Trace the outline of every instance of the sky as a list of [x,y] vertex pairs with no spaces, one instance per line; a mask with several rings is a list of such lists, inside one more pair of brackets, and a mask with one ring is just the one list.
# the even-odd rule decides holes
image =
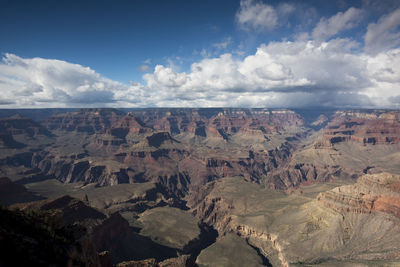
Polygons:
[[278,1],[274,0],[152,0],[41,1],[0,0],[0,108],[99,107],[253,107],[286,108],[321,107],[350,108],[400,108],[400,1],[396,0],[307,0]]

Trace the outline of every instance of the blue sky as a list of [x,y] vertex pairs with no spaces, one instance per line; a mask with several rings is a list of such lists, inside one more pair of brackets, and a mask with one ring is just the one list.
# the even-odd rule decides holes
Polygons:
[[225,106],[274,107],[330,106],[347,107],[399,107],[400,55],[398,48],[400,43],[400,1],[355,1],[280,1],[252,0],[186,1],[182,0],[100,1],[2,1],[0,10],[0,51],[2,55],[0,66],[0,107],[65,107],[86,105],[97,106]]
[[152,64],[167,63],[168,59],[179,57],[189,60],[199,58],[193,55],[193,51],[208,48],[214,43],[221,42],[223,38],[235,34],[234,15],[239,5],[239,1],[167,1],[159,0],[123,1],[48,1],[5,1],[0,12],[0,33],[1,53],[11,53],[24,57],[37,57],[58,59],[89,66],[105,76],[124,82],[142,78],[137,68],[150,58]]

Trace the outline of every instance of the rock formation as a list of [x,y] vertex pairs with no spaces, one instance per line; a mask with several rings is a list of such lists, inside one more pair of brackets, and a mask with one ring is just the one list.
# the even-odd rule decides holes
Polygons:
[[315,145],[318,146],[331,146],[337,143],[351,141],[357,142],[365,145],[370,144],[374,145],[385,144],[400,144],[400,114],[397,112],[372,113],[358,112],[336,112],[334,119],[330,122],[324,131],[322,140]]
[[[207,109],[131,109],[126,112],[113,109],[83,109],[51,116],[41,123],[19,117],[0,119],[0,174],[13,179],[0,179],[1,202],[7,205],[50,197],[45,200],[28,204],[19,204],[20,209],[39,210],[63,221],[64,226],[77,224],[86,228],[86,237],[93,242],[97,259],[107,264],[150,264],[163,266],[192,264],[205,248],[217,241],[201,258],[222,248],[242,249],[257,263],[288,266],[299,264],[376,261],[390,260],[400,262],[397,242],[399,235],[400,200],[399,111],[339,111],[335,113],[323,112],[316,114],[308,121],[298,113],[288,110],[230,108],[211,108]],[[164,230],[182,221],[189,212],[196,216],[191,228],[175,227],[188,232],[187,239],[176,233],[171,237]],[[230,235],[235,242],[231,244],[222,237]]]
[[80,110],[63,114],[63,113],[54,115],[45,120],[44,125],[50,130],[55,130],[72,131],[90,133],[102,133],[109,129],[113,124],[118,122],[125,114],[125,113],[116,109],[111,109],[100,108],[96,109],[80,109]]
[[400,218],[400,175],[396,175],[387,173],[382,173],[378,174],[368,174],[360,177],[354,185],[349,185],[338,187],[326,192],[320,193],[317,198],[317,200],[322,202],[325,206],[341,212],[370,213],[379,211],[391,214]]

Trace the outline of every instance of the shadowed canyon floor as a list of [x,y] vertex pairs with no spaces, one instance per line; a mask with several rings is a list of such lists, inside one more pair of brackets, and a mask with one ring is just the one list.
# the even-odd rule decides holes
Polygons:
[[[8,116],[0,119],[0,177],[0,203],[9,207],[9,213],[4,213],[16,220],[35,223],[42,222],[49,236],[61,230],[70,235],[68,241],[58,243],[65,259],[78,262],[89,260],[93,265],[144,266],[334,266],[397,266],[400,262],[400,112],[387,110],[364,110],[354,111],[214,108],[210,109],[92,109],[27,112],[16,110],[1,111]],[[43,242],[30,234],[3,222],[0,226],[0,238],[10,233]],[[74,237],[76,241],[73,255],[68,252]],[[15,241],[14,246],[24,248],[29,243]]]

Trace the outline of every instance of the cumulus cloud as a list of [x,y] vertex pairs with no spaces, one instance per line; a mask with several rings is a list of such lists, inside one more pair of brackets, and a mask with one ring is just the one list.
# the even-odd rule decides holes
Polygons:
[[155,69],[153,74],[148,74],[144,75],[144,79],[146,79],[150,88],[154,84],[162,84],[163,86],[170,87],[179,87],[183,85],[186,81],[186,74],[184,73],[177,73],[173,71],[171,67],[165,67],[161,65],[156,65]]
[[400,49],[394,49],[384,52],[385,53],[380,53],[372,57],[368,57],[369,59],[368,69],[370,78],[377,82],[383,83],[398,84],[400,83]]
[[312,32],[312,36],[315,40],[322,41],[326,40],[342,31],[350,29],[354,27],[359,23],[362,18],[363,13],[361,9],[351,7],[345,12],[340,12],[333,16],[328,19],[322,18],[318,23]]
[[17,56],[13,54],[6,54],[0,64],[0,102],[3,103],[15,102],[17,106],[34,106],[39,103],[46,103],[46,106],[60,106],[70,105],[76,103],[90,103],[97,104],[110,103],[114,101],[114,91],[120,90],[125,87],[120,83],[103,77],[92,69],[63,61],[38,58],[26,59]]
[[[359,44],[347,39],[334,39],[328,42],[321,43],[313,41],[278,42],[260,46],[255,54],[247,56],[242,60],[236,59],[229,53],[213,58],[207,58],[193,64],[189,73],[182,72],[178,73],[167,67],[157,66],[153,74],[145,74],[144,78],[150,91],[160,92],[154,97],[165,106],[173,105],[202,106],[241,106],[245,105],[254,106],[294,106],[317,105],[342,106],[352,105],[359,106],[371,106],[375,104],[371,92],[379,87],[381,81],[370,77],[380,71],[369,66],[384,59],[368,57],[364,55],[353,55],[350,50]],[[384,65],[393,65],[397,62],[391,62]],[[372,100],[367,94],[371,95]]]
[[275,8],[271,6],[255,0],[241,0],[240,4],[240,8],[236,14],[236,19],[239,25],[245,29],[270,30],[276,27],[278,22],[278,16]]
[[395,10],[389,14],[380,18],[377,23],[370,23],[368,26],[367,31],[364,38],[365,40],[365,49],[368,53],[372,54],[376,54],[382,51],[390,49],[396,47],[400,45],[400,8]]

